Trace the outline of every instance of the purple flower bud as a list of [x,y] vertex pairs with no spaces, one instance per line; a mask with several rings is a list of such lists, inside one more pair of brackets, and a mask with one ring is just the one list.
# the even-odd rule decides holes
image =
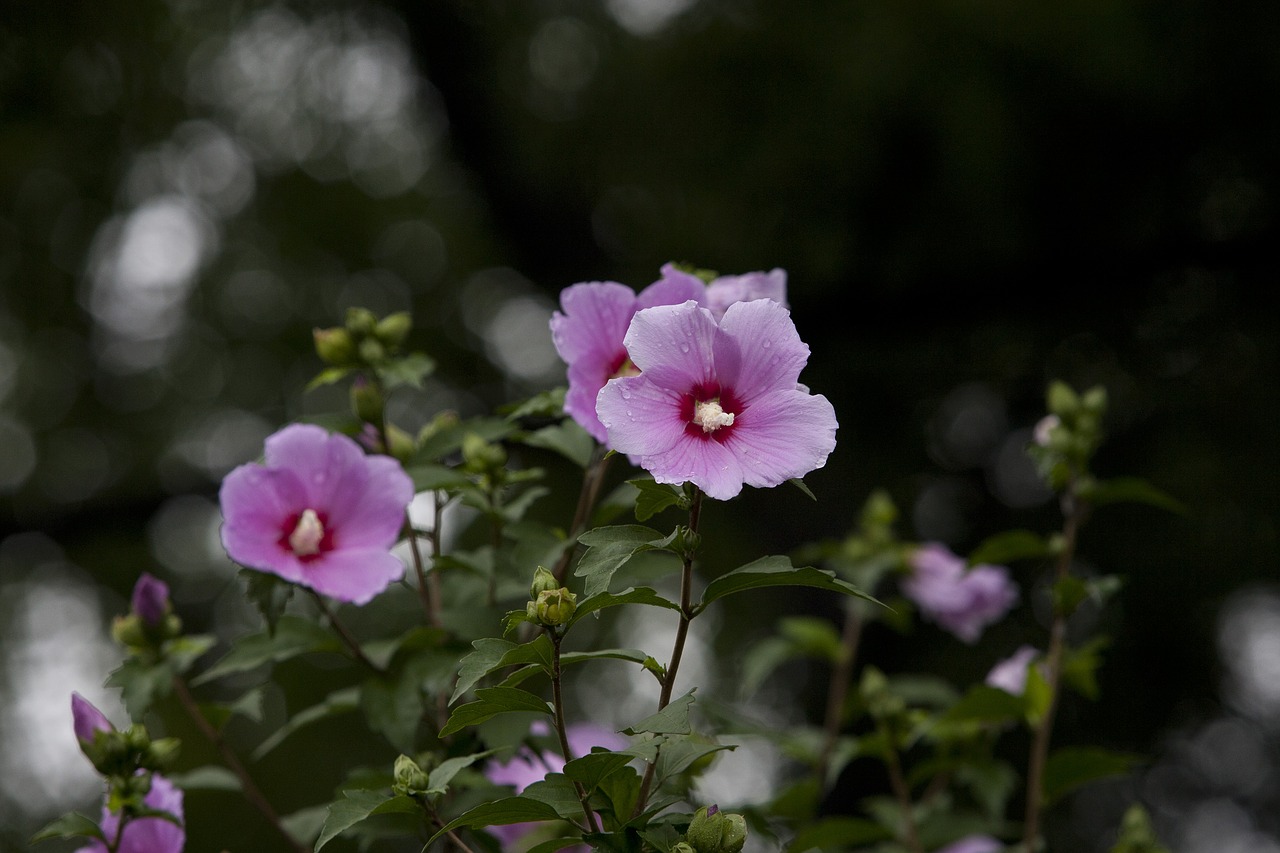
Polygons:
[[138,579],[132,592],[131,609],[147,628],[156,628],[162,623],[170,608],[168,585],[145,571]]
[[72,692],[71,703],[74,729],[77,740],[83,743],[93,743],[95,732],[102,731],[114,731],[114,727],[100,710],[78,693]]

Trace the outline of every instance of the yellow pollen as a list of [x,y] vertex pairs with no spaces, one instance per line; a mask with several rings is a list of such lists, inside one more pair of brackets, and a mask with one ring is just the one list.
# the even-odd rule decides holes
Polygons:
[[320,553],[320,545],[325,533],[323,526],[314,510],[308,508],[302,513],[294,530],[288,538],[289,545],[295,554],[300,557],[314,555]]
[[701,427],[704,433],[714,432],[720,428],[732,425],[735,419],[734,413],[724,411],[718,400],[696,401],[692,422]]

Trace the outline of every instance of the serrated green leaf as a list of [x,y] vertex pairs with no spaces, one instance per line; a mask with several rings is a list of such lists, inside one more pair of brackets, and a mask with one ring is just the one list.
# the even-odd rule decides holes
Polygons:
[[559,417],[563,415],[563,404],[568,389],[564,386],[560,386],[539,393],[523,401],[502,406],[498,411],[504,415],[507,419],[512,421],[530,417]]
[[168,641],[164,644],[163,654],[168,660],[174,673],[180,675],[185,674],[195,662],[211,648],[216,642],[216,638],[212,635],[199,634],[201,635],[184,635]]
[[633,758],[629,755],[615,752],[601,751],[578,757],[566,764],[563,771],[567,777],[582,784],[588,794],[599,786],[603,779],[627,765]]
[[32,843],[53,839],[81,837],[90,837],[106,842],[105,837],[97,823],[85,816],[74,812],[63,815],[46,825],[31,837]]
[[550,773],[542,780],[534,782],[525,787],[520,796],[542,802],[554,808],[561,818],[570,819],[582,816],[581,803],[571,780],[562,773]]
[[788,558],[781,556],[769,556],[754,561],[717,578],[707,585],[698,608],[702,609],[717,600],[726,596],[753,589],[782,586],[797,586],[818,588],[864,599],[879,604],[876,600],[853,585],[836,577],[834,572],[808,567],[794,567]]
[[1048,806],[1069,792],[1089,782],[1106,777],[1125,774],[1142,760],[1139,756],[1112,752],[1101,748],[1091,747],[1065,747],[1054,752],[1046,762],[1043,780],[1044,803]]
[[588,598],[608,591],[609,582],[616,571],[636,554],[662,546],[666,537],[651,528],[635,525],[619,525],[592,529],[581,535],[578,540],[588,547],[574,571],[575,576],[586,578],[584,597]]
[[413,352],[392,360],[377,369],[379,376],[388,389],[407,385],[419,390],[423,389],[425,378],[435,371],[436,361],[422,352]]
[[519,823],[558,820],[560,816],[556,809],[538,800],[520,796],[516,796],[485,803],[470,810],[439,829],[428,841],[424,848],[428,848],[437,840],[448,832],[463,826],[475,828]]
[[499,662],[508,651],[517,648],[517,643],[495,638],[481,638],[472,642],[473,651],[462,658],[459,667],[458,680],[452,695],[449,700],[449,704],[453,704],[473,686],[489,673],[498,668]]
[[578,606],[568,625],[570,627],[589,614],[612,607],[628,604],[636,604],[659,607],[679,611],[679,605],[658,595],[653,589],[645,587],[627,589],[615,594],[603,592],[579,601]]
[[550,715],[553,711],[547,702],[533,694],[517,688],[505,687],[477,689],[477,701],[458,706],[452,713],[446,725],[439,733],[439,737],[445,737],[466,727],[483,722],[500,713],[523,711],[531,711]]
[[313,621],[294,616],[285,615],[280,618],[274,635],[267,633],[249,635],[235,642],[227,655],[211,668],[193,681],[194,685],[204,684],[230,674],[249,671],[268,663],[279,663],[303,654],[317,652],[341,653],[342,647],[337,638]]
[[260,760],[296,731],[304,727],[324,719],[344,713],[352,712],[360,708],[360,689],[353,686],[335,691],[316,704],[295,713],[278,729],[259,744],[252,754],[253,760]]
[[693,690],[683,696],[670,702],[667,707],[624,730],[626,735],[635,735],[641,733],[666,734],[689,734],[691,730],[689,719],[689,707],[695,700]]
[[648,478],[639,478],[626,481],[637,488],[635,504],[635,518],[642,522],[672,506],[687,505],[687,499],[678,487],[667,484],[660,484]]
[[449,784],[457,773],[475,763],[492,755],[495,750],[487,750],[482,752],[452,758],[444,760],[431,771],[428,778],[428,788],[424,793],[430,795],[440,795],[445,793]]
[[672,738],[662,748],[659,754],[656,771],[659,779],[664,780],[685,772],[695,763],[706,756],[723,751],[734,751],[737,745],[706,743],[687,738]]
[[1135,477],[1123,477],[1097,482],[1080,496],[1096,506],[1100,506],[1123,502],[1140,503],[1183,515],[1187,514],[1187,509],[1184,504],[1145,480]]
[[318,852],[330,841],[346,830],[375,815],[396,813],[413,814],[421,813],[421,806],[410,797],[402,795],[392,796],[389,792],[357,789],[343,792],[342,798],[331,803],[321,832],[313,850]]
[[589,652],[569,652],[561,654],[561,665],[566,666],[592,660],[612,659],[627,661],[643,666],[651,657],[641,650],[631,649],[603,649]]
[[550,450],[558,453],[581,468],[588,467],[597,446],[596,441],[572,419],[566,419],[559,423],[544,427],[526,435],[520,440],[528,446]]
[[303,808],[281,818],[281,826],[289,836],[308,848],[312,847],[322,830],[328,811],[328,804],[322,804]]
[[166,662],[146,663],[137,658],[128,658],[118,668],[110,673],[106,681],[106,686],[119,688],[122,692],[122,699],[132,720],[139,722],[156,701],[168,695],[172,689],[173,673]]
[[167,773],[166,778],[177,787],[185,791],[202,790],[226,791],[237,792],[241,790],[241,782],[233,772],[224,767],[216,765],[207,765],[187,771],[178,773]]
[[1022,529],[1006,531],[992,536],[983,541],[970,555],[968,562],[970,566],[981,564],[992,564],[1003,565],[1013,561],[1024,559],[1042,559],[1053,555],[1053,548],[1048,540],[1034,532]]

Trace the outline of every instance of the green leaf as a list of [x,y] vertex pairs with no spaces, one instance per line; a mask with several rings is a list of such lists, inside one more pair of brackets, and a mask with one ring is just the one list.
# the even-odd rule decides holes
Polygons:
[[641,733],[666,734],[689,734],[691,730],[689,719],[689,707],[694,701],[693,690],[683,696],[670,702],[667,707],[624,730],[625,734],[632,736]]
[[33,843],[52,839],[80,837],[91,837],[105,842],[106,839],[97,823],[89,818],[78,813],[71,812],[63,815],[45,826],[32,836],[31,841]]
[[586,578],[584,597],[588,598],[608,591],[609,583],[614,573],[637,553],[665,546],[665,536],[650,528],[637,525],[619,525],[592,529],[581,535],[578,540],[589,547],[574,570],[575,576]]
[[424,848],[428,848],[437,840],[448,832],[463,826],[477,828],[518,823],[557,820],[561,817],[554,807],[537,800],[520,796],[516,796],[485,803],[470,810],[442,827],[428,841]]
[[757,560],[719,577],[707,585],[698,608],[700,610],[717,600],[726,596],[753,589],[782,586],[798,586],[818,588],[853,596],[877,603],[876,600],[848,582],[838,579],[833,572],[809,567],[794,567],[788,558],[781,556],[769,556]]
[[321,832],[328,812],[328,804],[324,804],[306,807],[282,817],[280,821],[282,827],[288,835],[306,847],[311,848]]
[[582,815],[581,803],[571,780],[562,773],[550,773],[542,780],[531,783],[521,792],[521,796],[542,802],[554,808],[560,818],[571,819]]
[[185,791],[204,790],[237,792],[241,790],[241,783],[234,773],[224,767],[215,765],[208,765],[179,773],[167,773],[166,778],[176,786]]
[[352,686],[331,693],[318,703],[295,713],[278,729],[259,744],[252,754],[254,761],[260,760],[296,731],[308,725],[333,716],[354,711],[360,707],[360,693],[359,688]]
[[659,779],[663,780],[677,775],[686,771],[694,764],[706,756],[722,751],[734,751],[737,745],[700,742],[689,738],[676,738],[667,742],[660,751],[656,771]]
[[662,597],[649,587],[627,589],[615,594],[603,592],[579,601],[578,606],[568,624],[569,628],[590,613],[616,606],[628,604],[637,604],[660,607],[677,611],[681,610],[678,604]]
[[106,686],[120,688],[122,692],[122,699],[132,720],[139,721],[155,702],[169,694],[172,689],[173,673],[166,662],[146,663],[138,658],[128,658],[118,668],[110,673],[106,681]]
[[522,442],[528,446],[551,450],[560,454],[581,468],[586,468],[589,464],[597,446],[596,441],[572,419],[566,419],[560,423],[544,427],[524,436]]
[[481,752],[452,758],[444,760],[431,771],[428,778],[428,788],[424,793],[430,795],[441,795],[445,793],[449,784],[457,773],[478,761],[486,758],[493,754],[495,750],[488,750]]
[[515,429],[515,425],[502,418],[482,417],[442,424],[421,439],[418,448],[406,464],[406,468],[435,461],[460,449],[465,436],[469,433],[474,434],[488,442],[498,441],[511,434]]
[[388,389],[406,385],[421,390],[424,386],[424,379],[435,371],[436,361],[422,352],[414,352],[394,359],[378,368],[378,374]]
[[319,652],[329,652],[340,653],[342,649],[340,642],[316,622],[298,617],[286,615],[280,618],[274,634],[262,633],[247,636],[235,642],[227,655],[211,668],[193,681],[193,685],[200,685],[230,674],[249,671],[268,663],[279,663],[306,653]]
[[414,635],[419,642],[404,644],[392,659],[392,666],[385,672],[366,679],[361,691],[361,705],[371,729],[381,734],[395,747],[406,754],[415,748],[415,736],[425,711],[426,693],[432,689],[441,691],[448,685],[456,665],[456,653],[420,643],[428,641],[429,632],[425,635]]
[[306,385],[305,390],[310,391],[322,386],[335,383],[354,371],[354,367],[327,367],[319,373]]
[[269,632],[274,632],[279,621],[296,587],[273,574],[249,569],[242,569],[239,573],[239,577],[246,582],[246,596],[254,605],[262,616]]
[[473,651],[462,658],[459,667],[458,679],[452,695],[449,700],[449,704],[453,704],[473,686],[489,673],[496,669],[505,654],[511,650],[517,648],[517,644],[506,640],[493,638],[481,638],[472,642]]
[[1096,700],[1099,695],[1099,687],[1097,682],[1096,673],[1102,663],[1101,652],[1110,643],[1106,637],[1097,637],[1077,649],[1068,649],[1067,653],[1062,665],[1062,681],[1090,700]]
[[406,469],[406,473],[410,476],[416,492],[436,490],[452,490],[459,489],[469,486],[471,482],[464,473],[446,466],[432,463],[423,463]]
[[985,723],[1015,721],[1021,719],[1025,714],[1027,705],[1023,697],[1017,696],[998,688],[985,685],[975,685],[943,715],[943,720],[950,722],[978,722]]
[[565,764],[563,772],[569,778],[582,784],[588,794],[597,788],[605,778],[625,766],[632,760],[632,756],[615,752],[603,751],[591,753],[577,758]]
[[399,813],[410,814],[421,814],[421,806],[410,797],[402,795],[393,796],[382,791],[356,789],[343,792],[342,798],[330,804],[323,828],[314,848],[317,852],[341,833],[374,815]]
[[540,843],[530,848],[526,853],[554,853],[562,849],[575,846],[582,844],[582,838],[578,836],[551,839]]
[[968,562],[970,566],[981,564],[992,564],[1003,565],[1013,561],[1025,559],[1040,559],[1053,556],[1054,550],[1049,541],[1040,535],[1028,530],[1012,530],[993,535],[986,539],[970,554]]
[[813,501],[817,502],[817,498],[804,481],[800,478],[792,478],[787,480],[788,483],[796,487]]
[[672,506],[687,506],[688,502],[680,488],[667,484],[660,484],[648,478],[639,478],[626,481],[637,488],[635,508],[635,518],[642,522]]
[[1054,752],[1046,762],[1043,780],[1044,800],[1046,807],[1071,791],[1087,783],[1098,779],[1127,773],[1142,759],[1137,755],[1116,753],[1096,747],[1065,747]]
[[1081,498],[1097,506],[1125,502],[1140,503],[1183,515],[1187,514],[1187,509],[1184,504],[1143,479],[1135,477],[1122,477],[1094,483],[1088,490],[1082,490]]
[[555,418],[563,416],[563,404],[568,389],[564,386],[560,386],[539,393],[523,401],[517,403],[504,405],[497,410],[509,420],[514,421],[524,418]]
[[562,667],[590,660],[613,659],[627,661],[643,666],[652,658],[642,650],[628,649],[603,649],[589,652],[570,652],[562,654],[561,659]]
[[1029,725],[1033,727],[1037,726],[1047,713],[1053,697],[1053,690],[1046,680],[1039,666],[1028,667],[1023,697],[1025,704],[1025,716]]
[[477,689],[477,701],[462,705],[454,709],[446,725],[439,733],[439,737],[445,737],[466,727],[483,722],[500,713],[526,711],[551,714],[552,710],[547,702],[533,694],[517,688],[503,687]]
[[169,661],[173,673],[180,675],[185,674],[196,661],[216,643],[216,638],[212,635],[205,635],[183,635],[166,642],[163,650],[165,658]]

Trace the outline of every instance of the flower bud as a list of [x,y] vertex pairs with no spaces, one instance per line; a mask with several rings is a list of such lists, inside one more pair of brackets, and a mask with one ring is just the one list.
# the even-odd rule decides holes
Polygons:
[[429,787],[429,776],[411,757],[401,754],[396,760],[394,766],[394,790],[398,793],[408,795],[424,793]]
[[374,334],[384,345],[393,350],[403,344],[412,326],[412,320],[409,312],[398,312],[388,315],[377,322]]
[[358,418],[367,423],[378,424],[382,422],[385,406],[385,399],[380,388],[363,376],[358,376],[351,385],[350,392],[350,400],[352,408]]
[[357,338],[361,338],[374,334],[377,326],[377,317],[372,311],[361,307],[352,307],[347,310],[345,326],[348,331]]
[[137,649],[147,646],[147,637],[141,621],[134,613],[122,616],[118,616],[113,619],[111,630],[112,637],[117,643],[130,649]]
[[473,433],[467,433],[463,439],[461,450],[465,469],[472,473],[483,473],[501,468],[506,462],[508,456],[500,445],[489,443],[480,436]]
[[131,600],[131,610],[148,630],[153,630],[161,627],[165,617],[171,610],[168,586],[162,581],[145,572],[139,576],[133,590]]
[[530,597],[536,600],[542,592],[559,589],[560,585],[554,574],[543,566],[538,566],[535,571],[530,590]]
[[414,439],[403,430],[393,425],[387,425],[386,430],[387,439],[389,444],[388,454],[404,464],[413,456],[417,449]]
[[144,752],[140,763],[146,768],[154,770],[165,770],[171,765],[178,755],[180,748],[180,739],[172,737],[166,737],[151,741]]
[[682,841],[677,843],[670,848],[670,853],[697,853],[687,842]]
[[554,590],[544,590],[538,594],[535,613],[537,622],[547,626],[557,626],[565,624],[571,619],[576,609],[576,595],[564,587]]
[[313,329],[314,346],[318,356],[324,362],[332,366],[346,366],[355,361],[356,349],[354,341],[351,335],[346,329],[335,327],[324,329]]
[[1064,382],[1055,381],[1050,384],[1047,393],[1047,407],[1052,414],[1056,414],[1065,421],[1072,420],[1080,408],[1080,399],[1074,390]]
[[721,812],[716,805],[701,807],[695,814],[686,833],[686,840],[697,853],[739,853],[745,845],[746,835],[745,818],[741,815]]
[[382,344],[375,338],[369,337],[361,341],[358,346],[358,352],[361,361],[368,364],[377,364],[382,362],[386,357],[386,351]]
[[73,692],[71,698],[74,732],[83,749],[86,743],[93,743],[98,732],[111,732],[115,729],[102,712],[78,693]]

